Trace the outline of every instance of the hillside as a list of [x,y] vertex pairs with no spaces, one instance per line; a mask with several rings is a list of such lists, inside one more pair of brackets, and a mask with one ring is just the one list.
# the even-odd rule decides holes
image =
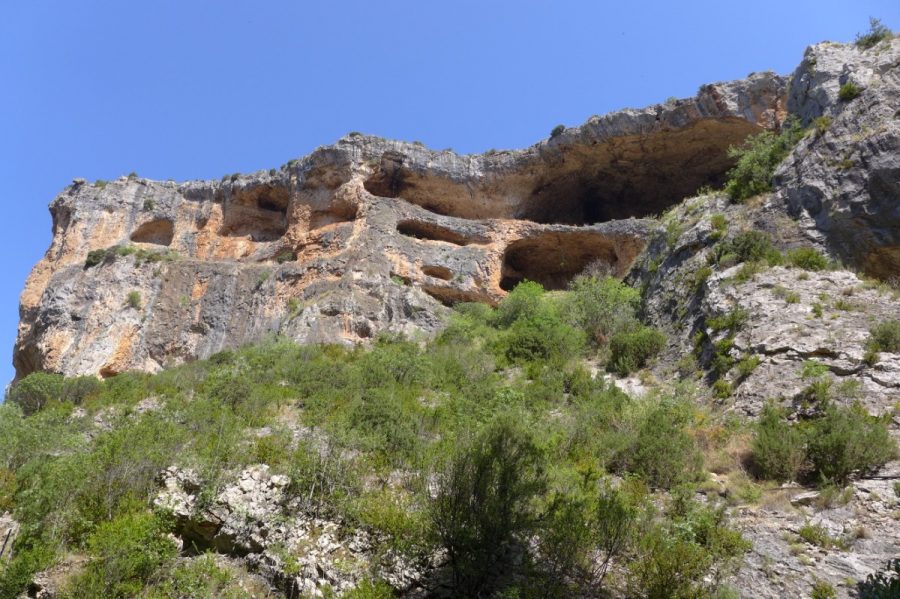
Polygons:
[[76,180],[51,202],[54,241],[25,284],[14,360],[18,377],[0,414],[0,597],[651,597],[889,597],[900,579],[900,432],[900,38],[878,30],[854,44],[821,43],[809,48],[791,77],[756,72],[744,80],[706,85],[692,98],[596,117],[527,148],[464,156],[355,133],[278,168],[214,181],[158,182],[132,175],[108,182]]

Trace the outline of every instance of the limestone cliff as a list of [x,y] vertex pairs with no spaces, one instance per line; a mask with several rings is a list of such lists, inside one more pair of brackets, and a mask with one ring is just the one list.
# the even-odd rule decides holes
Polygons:
[[97,184],[76,180],[52,201],[53,239],[50,248],[30,275],[21,298],[21,320],[14,358],[18,378],[38,370],[107,376],[131,369],[153,371],[278,333],[301,342],[359,342],[385,331],[423,336],[437,329],[446,306],[459,301],[494,302],[525,277],[559,289],[583,269],[601,267],[623,276],[644,247],[654,223],[646,219],[677,203],[703,185],[719,185],[731,164],[725,150],[755,132],[778,127],[787,113],[787,79],[765,72],[740,81],[703,86],[695,98],[595,117],[524,150],[462,155],[353,133],[279,169],[226,177],[220,181],[156,182],[134,176]]

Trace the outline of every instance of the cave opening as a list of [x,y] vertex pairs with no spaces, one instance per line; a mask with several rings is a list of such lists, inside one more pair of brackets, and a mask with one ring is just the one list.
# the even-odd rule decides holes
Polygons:
[[288,187],[266,184],[246,189],[236,190],[224,206],[223,220],[220,235],[243,237],[249,236],[255,241],[273,241],[283,236],[287,229],[287,210],[290,198]]
[[165,219],[155,219],[142,224],[130,235],[130,240],[137,243],[145,243],[165,246],[169,246],[172,242],[174,237],[174,224],[171,220]]
[[607,236],[596,232],[578,230],[566,232],[545,232],[532,237],[515,241],[508,245],[503,256],[500,285],[501,289],[509,291],[525,279],[540,283],[546,290],[564,290],[575,277],[596,264],[614,271],[619,270],[619,258],[617,254],[614,241]]
[[482,169],[477,178],[469,178],[410,164],[407,156],[395,151],[385,152],[363,185],[367,191],[377,196],[401,199],[441,215],[470,219],[519,219],[545,224],[590,225],[614,220],[657,216],[705,186],[716,188],[723,185],[735,160],[727,155],[729,147],[739,145],[750,135],[763,129],[759,126],[738,117],[700,119],[677,129],[660,129],[649,133],[620,136],[601,141],[578,143],[493,168],[480,163],[470,168]]
[[397,225],[397,231],[401,234],[405,236],[427,241],[438,241],[445,242],[460,246],[472,244],[486,243],[489,240],[479,235],[467,235],[449,228],[433,223],[425,221],[407,219],[400,221]]

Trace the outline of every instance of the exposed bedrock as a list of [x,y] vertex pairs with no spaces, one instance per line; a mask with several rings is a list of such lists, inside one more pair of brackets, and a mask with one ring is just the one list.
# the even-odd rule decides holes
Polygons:
[[[53,239],[48,252],[31,273],[21,298],[21,319],[14,360],[19,378],[35,370],[111,376],[129,369],[152,371],[279,333],[301,342],[362,342],[384,332],[426,336],[438,329],[448,306],[461,301],[496,303],[517,283],[528,278],[559,290],[587,268],[625,275],[656,225],[643,217],[659,213],[706,184],[718,185],[731,164],[725,150],[754,132],[778,127],[786,114],[786,79],[767,72],[741,81],[704,86],[695,98],[599,116],[524,150],[467,155],[429,150],[421,145],[352,134],[280,169],[227,177],[220,181],[158,182],[132,177],[96,186],[78,179],[52,201]],[[85,264],[88,252],[129,245],[133,248],[107,251],[102,260]],[[125,299],[134,291],[140,296],[139,305]]]
[[[776,172],[776,199],[805,226],[809,237],[825,244],[846,263],[880,279],[896,278],[900,272],[900,37],[883,41],[871,49],[862,50],[855,46],[825,42],[808,48],[792,79],[789,100],[790,109],[808,123],[819,117],[820,133],[805,138]],[[861,92],[857,98],[840,100],[840,86],[853,83]]]

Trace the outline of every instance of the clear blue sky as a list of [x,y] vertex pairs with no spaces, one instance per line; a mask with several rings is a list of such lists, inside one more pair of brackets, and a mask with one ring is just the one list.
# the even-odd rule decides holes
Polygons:
[[49,202],[74,177],[109,179],[133,171],[150,178],[184,180],[277,166],[353,130],[468,152],[523,147],[545,137],[556,124],[576,125],[593,114],[692,95],[701,83],[745,77],[751,71],[790,72],[800,60],[805,45],[824,40],[848,41],[867,28],[869,15],[880,16],[890,28],[900,28],[900,1],[886,0],[713,2],[479,1],[246,1],[212,0],[94,1],[5,0],[0,7],[0,172],[2,179],[2,277],[0,281],[0,381],[10,380],[19,295],[28,272],[50,243]]

